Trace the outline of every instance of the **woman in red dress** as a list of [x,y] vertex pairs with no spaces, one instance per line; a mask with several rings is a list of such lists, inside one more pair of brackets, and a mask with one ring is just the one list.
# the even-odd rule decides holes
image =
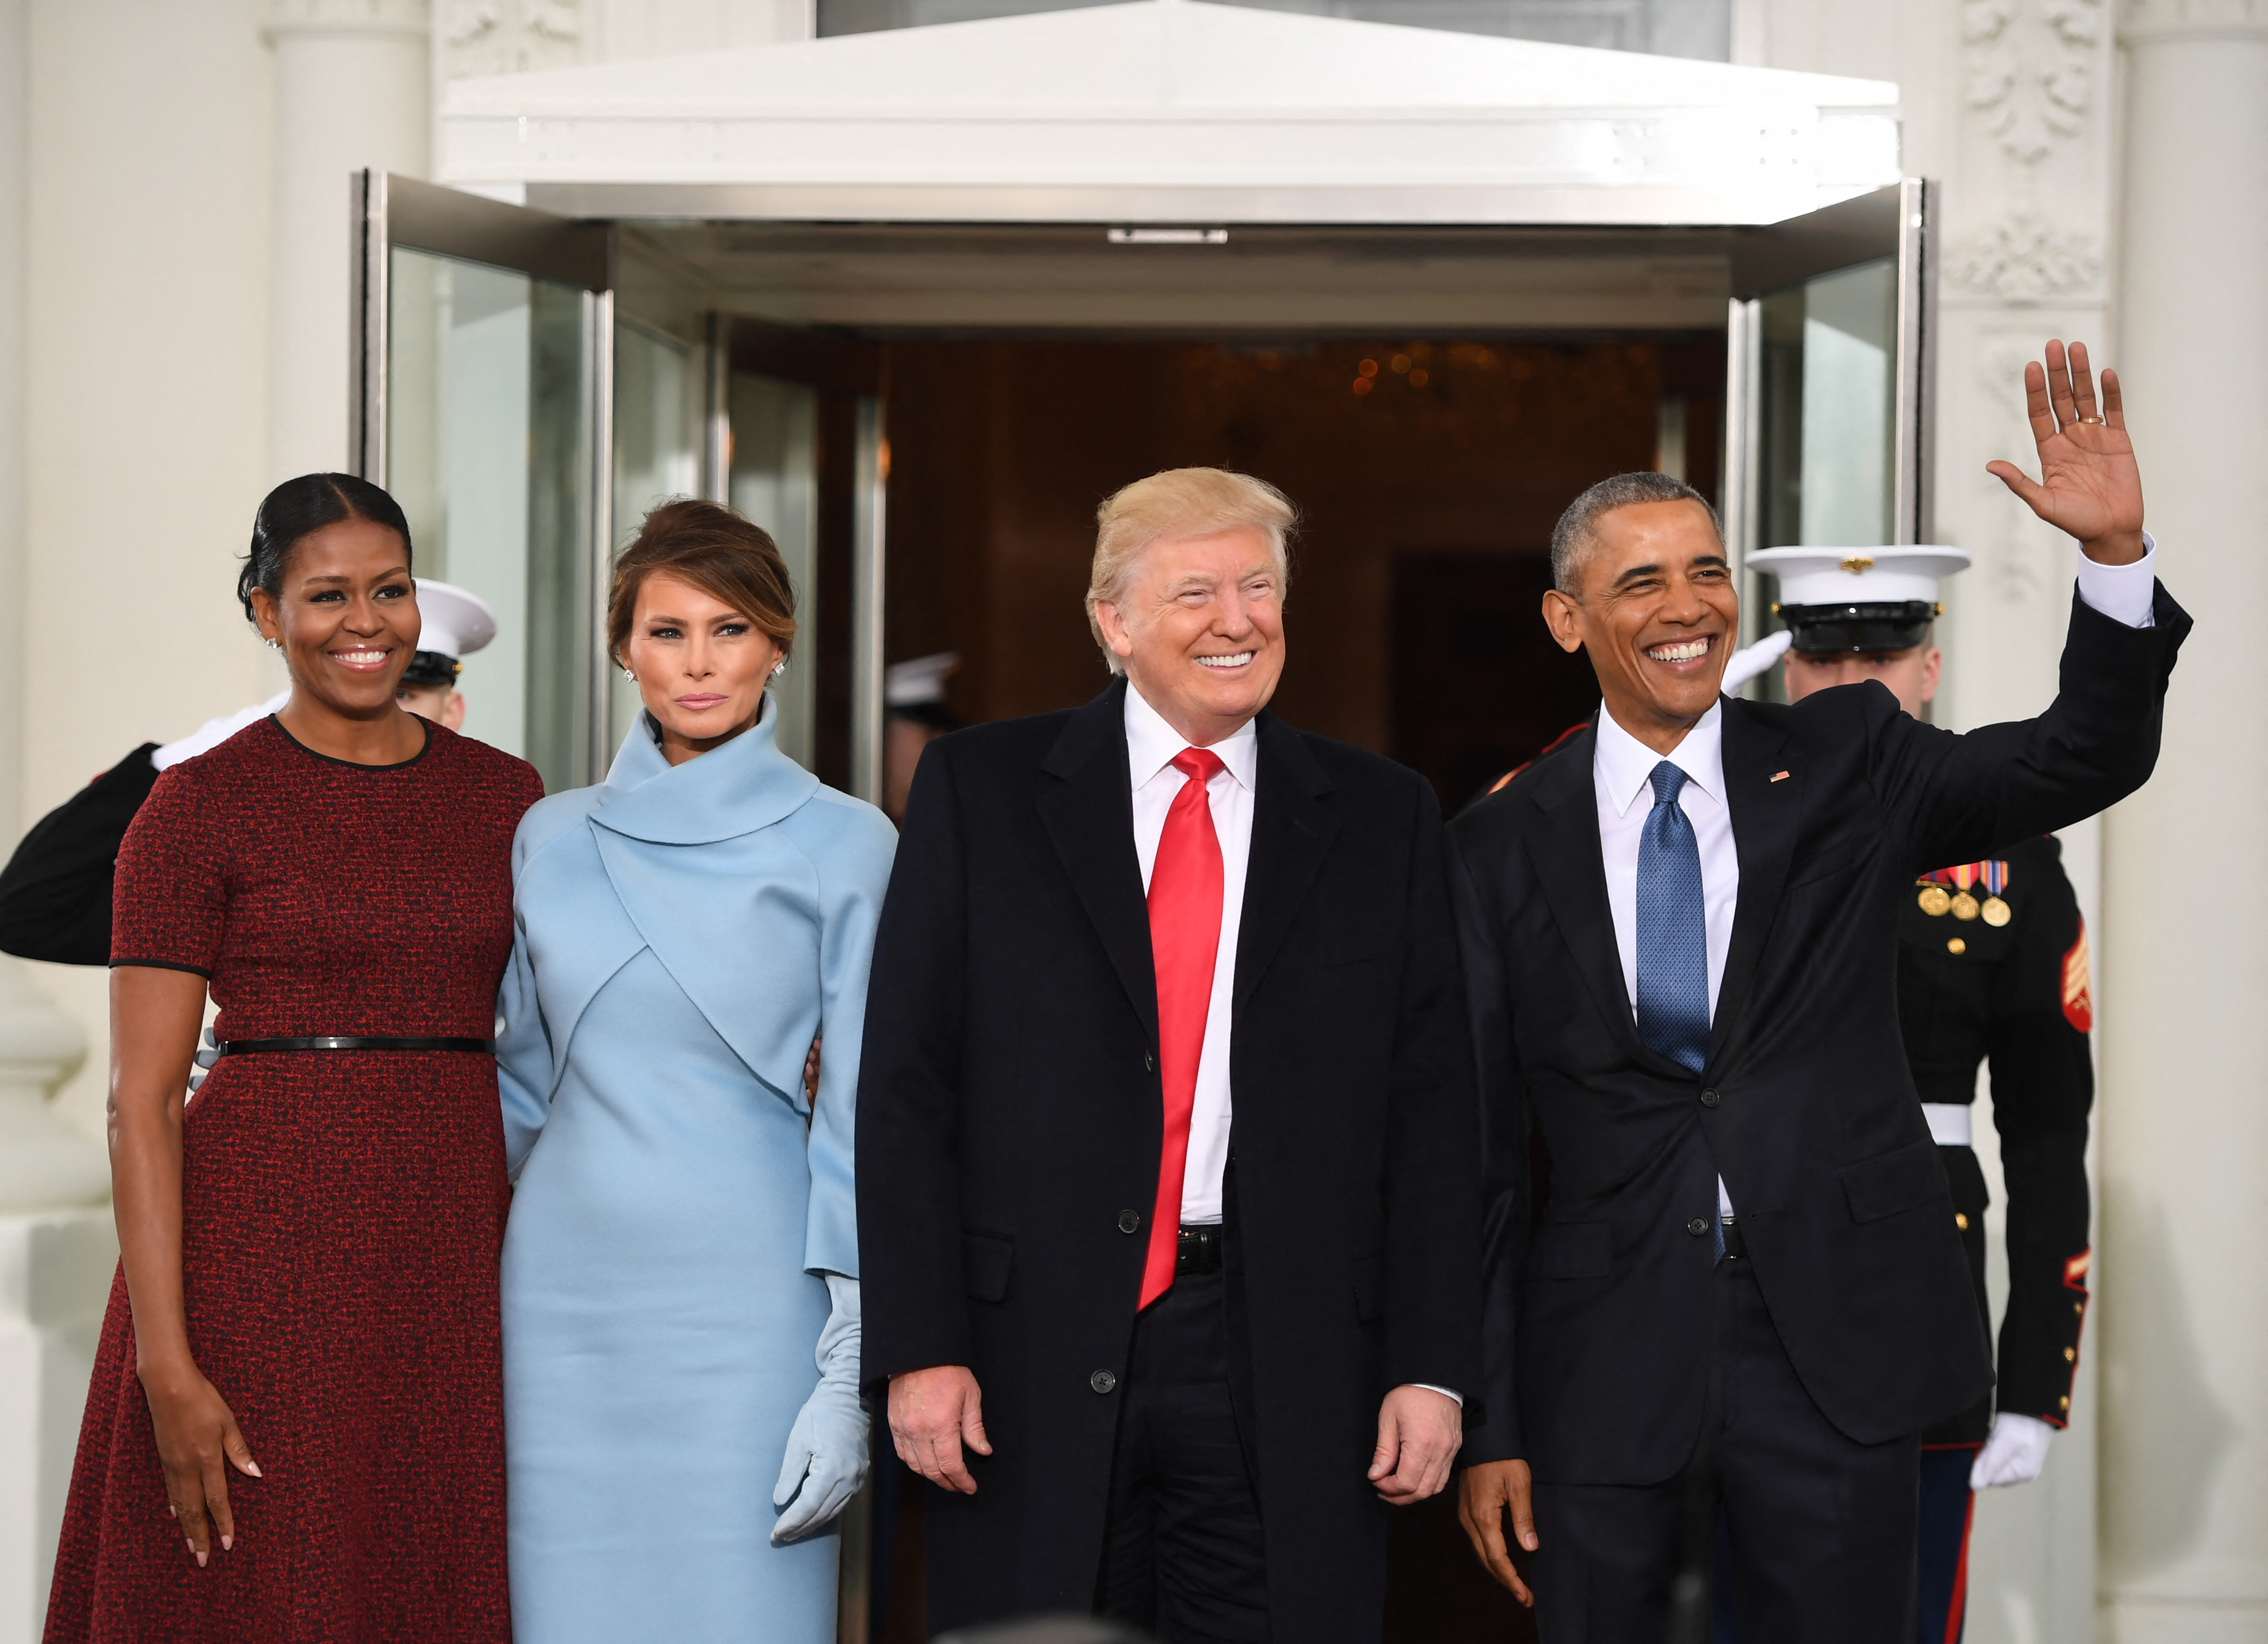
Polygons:
[[[527,764],[402,711],[395,689],[420,633],[406,522],[384,490],[350,476],[289,481],[263,502],[239,591],[263,637],[286,656],[294,688],[286,707],[161,777],[121,850],[114,895],[109,1128],[122,1264],[101,1336],[52,1587],[46,1644],[357,1644],[508,1640],[497,1267],[507,1201],[492,1037],[497,986],[512,940],[509,846],[541,784]],[[182,1101],[209,988],[225,1052],[193,1101]]]

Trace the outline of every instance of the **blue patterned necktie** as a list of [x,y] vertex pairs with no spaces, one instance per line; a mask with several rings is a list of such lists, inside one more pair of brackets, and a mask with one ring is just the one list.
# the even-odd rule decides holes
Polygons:
[[[1641,833],[1636,886],[1637,962],[1636,1025],[1642,1042],[1698,1075],[1704,1065],[1710,1029],[1705,914],[1697,835],[1677,800],[1688,773],[1667,759],[1657,763],[1649,777],[1655,800]],[[1722,1225],[1712,1215],[1717,1254],[1723,1254]]]
[[1665,759],[1649,773],[1655,800],[1641,834],[1637,877],[1637,1027],[1644,1043],[1697,1074],[1703,1066],[1710,1028],[1705,905],[1697,836],[1677,800],[1688,773]]

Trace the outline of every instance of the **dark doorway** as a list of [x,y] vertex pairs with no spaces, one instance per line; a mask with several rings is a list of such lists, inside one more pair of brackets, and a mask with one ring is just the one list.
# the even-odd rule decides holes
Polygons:
[[[1088,699],[1108,681],[1081,614],[1097,504],[1118,486],[1166,467],[1205,463],[1249,471],[1284,488],[1303,512],[1287,616],[1290,659],[1275,708],[1295,725],[1410,762],[1435,779],[1446,806],[1461,804],[1489,759],[1516,764],[1594,704],[1570,705],[1586,667],[1553,648],[1538,612],[1542,557],[1558,512],[1585,486],[1612,473],[1655,467],[1667,402],[1678,406],[1684,469],[1705,495],[1716,496],[1724,353],[1720,336],[1634,342],[1476,342],[1419,338],[1241,343],[890,340],[883,361],[891,457],[886,653],[891,661],[950,650],[964,659],[949,685],[949,706],[968,722],[1049,711]],[[1461,635],[1490,651],[1458,669],[1425,654]],[[1484,609],[1498,615],[1467,633],[1458,618]]]

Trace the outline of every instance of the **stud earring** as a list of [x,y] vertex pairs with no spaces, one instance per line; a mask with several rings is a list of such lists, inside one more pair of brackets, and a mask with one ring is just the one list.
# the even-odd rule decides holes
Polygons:
[[271,638],[264,641],[265,645],[272,650],[281,651],[280,640]]
[[634,682],[636,679],[635,673],[626,666],[622,670],[623,676],[626,681]]
[[784,673],[787,664],[784,660],[777,662],[770,672],[772,676],[776,677]]

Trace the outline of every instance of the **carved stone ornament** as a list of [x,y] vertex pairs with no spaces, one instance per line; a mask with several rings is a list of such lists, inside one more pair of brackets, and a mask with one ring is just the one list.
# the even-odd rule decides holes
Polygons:
[[580,0],[443,0],[438,26],[442,75],[445,80],[571,66],[582,62],[583,20]]
[[2095,57],[2105,29],[2104,0],[1966,0],[1962,11],[1967,101],[2004,151],[2024,166],[2034,166],[2083,129],[2095,101]]
[[[2042,596],[2051,575],[2061,571],[2061,561],[2043,547],[2033,513],[1995,477],[1984,473],[1980,464],[1974,483],[1980,498],[1966,542],[1975,553],[1983,581],[2001,601],[2017,605]],[[1980,418],[1992,453],[2018,462],[2028,474],[2036,474],[2036,447],[2024,407],[2024,368],[2036,356],[2029,343],[2003,339],[1983,350],[1977,368],[1979,408],[1987,408]]]
[[2103,255],[2094,236],[2059,229],[2040,214],[2020,210],[1981,238],[1956,247],[1947,254],[1940,272],[1947,284],[1955,290],[2009,303],[2033,304],[2099,294],[2103,274]]

